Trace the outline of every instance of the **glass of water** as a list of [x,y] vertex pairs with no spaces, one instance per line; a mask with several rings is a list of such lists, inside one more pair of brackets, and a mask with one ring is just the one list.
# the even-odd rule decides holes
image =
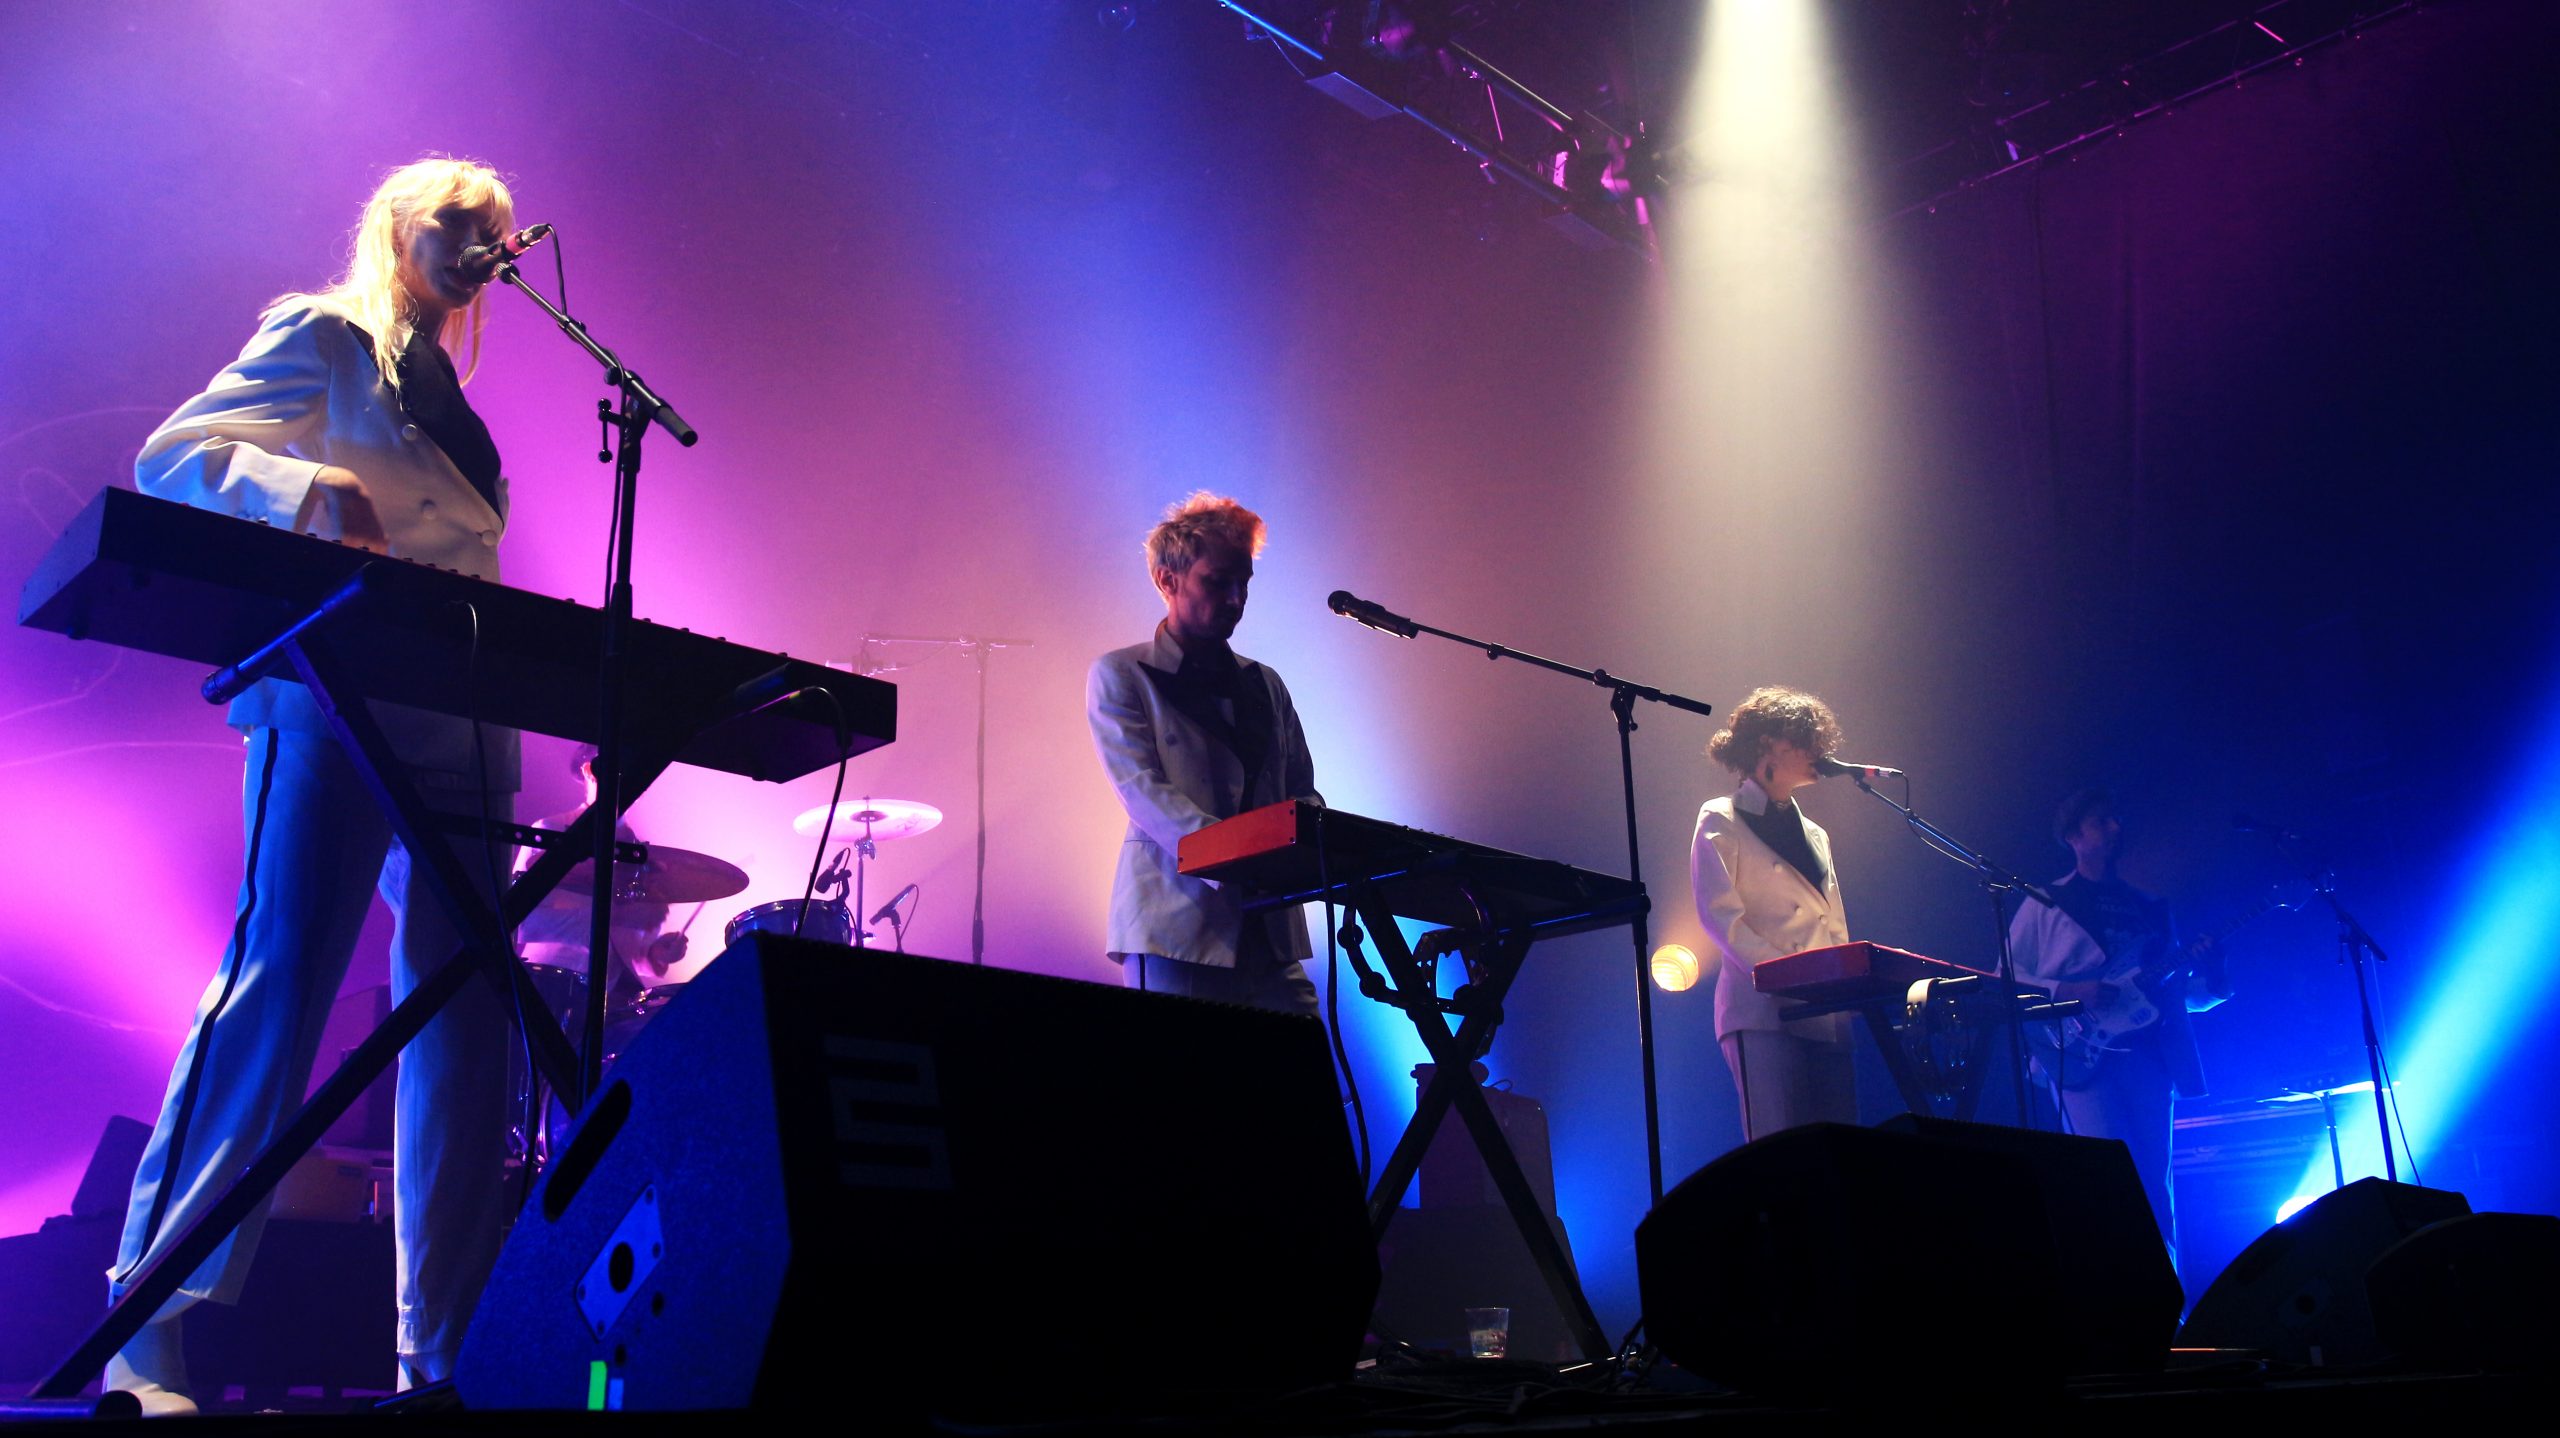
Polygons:
[[1510,1323],[1510,1310],[1506,1307],[1477,1307],[1465,1309],[1471,1355],[1479,1359],[1499,1359],[1506,1357]]

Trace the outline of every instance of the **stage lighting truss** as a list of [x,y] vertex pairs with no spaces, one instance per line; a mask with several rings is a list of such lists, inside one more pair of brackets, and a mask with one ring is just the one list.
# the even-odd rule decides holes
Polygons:
[[1492,6],[1489,0],[1351,0],[1213,0],[1245,21],[1248,40],[1270,43],[1304,82],[1369,120],[1406,114],[1469,156],[1491,184],[1511,183],[1544,205],[1550,225],[1586,249],[1621,247],[1653,259],[1657,254],[1647,201],[1661,189],[1657,148],[1641,123],[1623,126],[1545,95],[1469,44],[1467,33]]
[[2379,5],[2373,0],[2272,0],[2196,34],[2074,83],[2061,83],[2057,58],[2008,41],[2002,33],[2006,21],[2023,8],[2019,0],[1974,0],[1965,50],[1977,66],[1978,82],[1969,101],[1978,113],[1966,133],[1904,160],[1892,180],[1888,205],[1896,216],[1924,209],[2011,171],[2046,161],[2123,133],[2127,128],[2222,88],[2240,86],[2261,72],[2304,65],[2312,55],[2421,8],[2415,0]]

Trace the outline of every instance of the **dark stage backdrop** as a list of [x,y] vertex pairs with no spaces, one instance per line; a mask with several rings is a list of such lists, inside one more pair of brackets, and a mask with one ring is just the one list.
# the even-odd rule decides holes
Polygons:
[[[652,447],[638,538],[641,611],[791,653],[851,661],[866,633],[1021,636],[989,675],[989,959],[1107,982],[1100,931],[1118,818],[1080,717],[1084,663],[1155,622],[1137,542],[1162,503],[1202,484],[1246,496],[1275,526],[1239,645],[1289,676],[1336,805],[1601,868],[1623,863],[1611,721],[1596,690],[1332,619],[1322,596],[1344,586],[1440,624],[1732,702],[1755,682],[1799,682],[1835,699],[1859,754],[1910,767],[1924,811],[2031,872],[2063,866],[2042,835],[2051,800],[2081,781],[2119,784],[2142,832],[2133,872],[2209,924],[2275,871],[2227,815],[2257,809],[2318,835],[2395,959],[2387,992],[2395,1035],[2416,1045],[2421,1003],[2469,978],[2482,906],[2538,896],[2551,875],[2499,867],[2555,737],[2551,566],[2553,15],[2527,0],[2449,3],[2084,152],[1885,226],[1878,335],[1911,398],[1852,539],[1769,506],[1717,514],[1649,455],[1656,277],[1519,222],[1445,146],[1409,126],[1366,125],[1304,87],[1211,6],[1164,5],[1116,35],[1074,5],[457,4],[430,7],[105,3],[0,9],[12,74],[0,134],[20,212],[0,233],[8,285],[0,360],[0,569],[14,582],[156,421],[235,351],[267,298],[326,280],[357,204],[383,169],[432,149],[485,157],[516,175],[522,214],[561,226],[574,306],[686,410],[703,445]],[[147,1115],[230,921],[241,753],[179,665],[13,630],[0,635],[0,1232],[61,1211],[107,1114]],[[1625,944],[1586,936],[1540,955],[1493,1065],[1554,1114],[1561,1204],[1606,1322],[1635,1316],[1630,1233],[1646,1202]],[[592,602],[603,564],[606,475],[592,460],[594,372],[516,297],[500,295],[476,396],[516,477],[508,581]],[[856,764],[849,790],[938,803],[951,820],[883,852],[875,883],[924,883],[916,950],[967,952],[975,676],[950,656],[899,673],[906,738]],[[2355,1068],[2351,1008],[2320,923],[2294,917],[2234,945],[2246,997],[2202,1027],[2222,1092],[2244,1095]],[[2532,969],[2501,968],[2473,997],[2489,1076],[2420,1140],[2491,1202],[2549,1204],[2547,1156],[2515,1104],[2550,1081],[2545,1051],[2513,1040],[2552,992]],[[1987,956],[1982,899],[1858,794],[1824,790],[1809,806],[1835,832],[1856,932],[1963,961]],[[788,821],[827,790],[680,773],[637,809],[644,833],[741,861],[755,884],[694,923],[700,954],[736,909],[796,892],[809,855]],[[1650,714],[1637,738],[1647,864],[1663,937],[1696,941],[1684,864],[1710,723]],[[1702,990],[1659,1003],[1669,1175],[1731,1147],[1738,1130]],[[1354,997],[1343,1013],[1381,1154],[1408,1109],[1417,1044]],[[525,813],[569,802],[562,745],[533,742]],[[2547,969],[2550,918],[2496,931]],[[381,981],[380,923],[349,982]]]

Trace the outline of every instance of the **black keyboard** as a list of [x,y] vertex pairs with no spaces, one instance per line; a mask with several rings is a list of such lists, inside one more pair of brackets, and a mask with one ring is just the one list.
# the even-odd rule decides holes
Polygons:
[[[330,646],[355,686],[369,698],[454,715],[472,714],[494,725],[594,742],[604,613],[590,607],[121,489],[107,489],[86,506],[46,554],[21,591],[20,624],[213,666],[237,663],[300,619],[362,569],[385,601],[347,618],[361,642]],[[627,738],[644,748],[678,743],[677,762],[779,782],[838,762],[836,700],[857,754],[891,743],[897,726],[894,685],[641,619],[627,629]],[[777,669],[784,670],[773,691],[820,690],[693,734],[741,686]],[[478,677],[473,683],[470,628],[458,604],[479,614]]]

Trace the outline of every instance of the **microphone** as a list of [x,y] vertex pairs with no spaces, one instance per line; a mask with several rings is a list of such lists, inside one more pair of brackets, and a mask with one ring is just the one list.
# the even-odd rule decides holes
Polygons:
[[1815,759],[1813,766],[1817,774],[1826,777],[1862,777],[1870,780],[1881,779],[1898,779],[1906,777],[1905,771],[1888,766],[1855,764],[1826,756]]
[[1373,602],[1360,599],[1345,590],[1336,590],[1328,597],[1328,606],[1333,612],[1353,619],[1361,624],[1406,638],[1416,637],[1419,627],[1414,621],[1394,613]]
[[851,866],[849,860],[852,851],[849,846],[840,850],[818,878],[813,888],[823,890],[843,884],[851,877]]
[[512,263],[553,232],[554,225],[541,223],[500,238],[495,244],[466,247],[459,256],[455,268],[484,280],[502,265]]
[[875,925],[892,918],[898,906],[920,890],[920,883],[911,883],[895,895],[868,919],[867,925]]

